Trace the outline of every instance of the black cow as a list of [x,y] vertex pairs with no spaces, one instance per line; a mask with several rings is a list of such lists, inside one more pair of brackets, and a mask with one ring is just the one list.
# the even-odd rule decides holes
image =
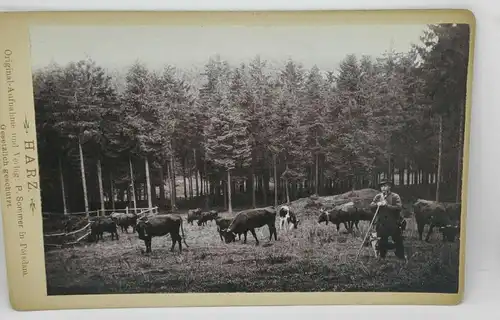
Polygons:
[[290,230],[292,228],[297,229],[299,221],[296,217],[295,213],[293,212],[289,206],[285,205],[283,205],[279,210],[279,224],[280,230],[284,227],[285,223],[286,223]]
[[135,233],[135,228],[137,220],[137,215],[132,213],[121,213],[114,216],[114,219],[118,227],[119,226],[120,227],[122,232],[128,233],[128,228],[132,226],[133,233]]
[[198,220],[197,224],[199,225],[197,226],[206,225],[207,221],[212,221],[216,219],[218,216],[218,212],[214,210],[212,210],[208,212],[202,212],[201,216]]
[[259,245],[259,241],[256,235],[255,228],[259,228],[267,225],[269,229],[270,235],[269,241],[271,241],[273,234],[276,241],[277,239],[277,233],[275,224],[276,222],[276,210],[272,207],[267,207],[263,208],[259,208],[246,210],[240,212],[236,215],[228,228],[221,231],[226,243],[234,242],[236,234],[244,234],[244,243],[246,243],[247,237],[247,232],[250,231],[256,240],[256,245]]
[[[215,218],[215,222],[217,227],[217,231],[219,234],[222,242],[223,241],[224,241],[222,233],[223,233],[222,230],[224,230],[228,228],[233,220],[233,218],[217,216],[219,217]],[[239,240],[241,240],[241,233],[238,234]]]
[[103,240],[103,233],[108,231],[111,235],[113,241],[116,235],[116,240],[120,240],[117,231],[117,226],[115,222],[111,218],[107,217],[101,217],[91,222],[91,226],[90,227],[91,231],[90,235],[93,240],[97,243],[99,239]]
[[[163,214],[150,217],[139,218],[135,227],[140,239],[144,241],[146,248],[146,253],[151,253],[151,242],[153,237],[159,237],[170,234],[172,241],[171,251],[174,251],[175,243],[178,242],[180,252],[182,252],[182,245],[181,240],[183,240],[186,247],[189,247],[185,241],[182,218],[178,215],[172,214]],[[180,230],[182,233],[182,238],[180,235]]]
[[330,209],[320,208],[320,215],[318,218],[318,223],[325,222],[327,226],[329,221],[335,224],[338,232],[340,228],[340,224],[344,224],[345,230],[351,231],[353,227],[354,223],[355,215],[357,213],[357,209],[352,201],[344,204],[336,206]]
[[188,210],[187,219],[187,223],[193,225],[193,221],[198,220],[201,218],[202,212],[201,208],[197,208],[195,209],[190,209]]
[[441,232],[443,232],[443,240],[448,241],[453,241],[456,235],[450,238],[454,232],[452,229],[458,231],[460,222],[461,204],[459,203],[445,203],[421,199],[419,199],[412,205],[419,235],[419,240],[422,240],[422,237],[425,225],[429,225],[429,230],[424,240],[428,243],[430,236],[433,232],[434,227],[440,227]]

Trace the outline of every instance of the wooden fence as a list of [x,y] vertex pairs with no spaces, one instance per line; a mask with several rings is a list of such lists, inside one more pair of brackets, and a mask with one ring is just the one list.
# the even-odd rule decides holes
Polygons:
[[[91,233],[91,226],[95,219],[99,217],[98,213],[103,211],[96,211],[88,212],[88,217],[87,224],[80,229],[68,232],[44,234],[44,246],[47,248],[61,248],[78,244],[82,241],[88,238]],[[145,217],[158,214],[158,207],[154,207],[152,208],[138,208],[134,210],[139,218]],[[87,214],[87,212],[77,212],[75,213],[62,214],[52,213],[42,213],[46,216],[51,216],[58,215],[62,217],[66,217],[69,215],[78,215]],[[122,211],[127,213],[131,211],[127,208],[123,210],[106,210],[104,211],[118,212]],[[90,213],[96,214],[94,216]]]

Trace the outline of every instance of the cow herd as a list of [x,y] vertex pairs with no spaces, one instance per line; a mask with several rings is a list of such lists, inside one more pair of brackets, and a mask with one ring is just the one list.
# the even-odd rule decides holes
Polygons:
[[[249,231],[259,246],[259,242],[255,230],[267,226],[269,233],[269,242],[273,239],[277,241],[276,217],[279,219],[278,223],[279,229],[297,229],[300,223],[295,212],[287,205],[283,205],[276,208],[272,206],[243,210],[232,216],[222,216],[215,210],[204,212],[200,208],[188,210],[186,222],[192,225],[196,221],[199,226],[204,226],[210,221],[215,221],[217,232],[222,242],[229,243],[236,241],[236,235],[240,241],[243,234],[243,243],[247,243],[247,235]],[[101,239],[104,232],[110,233],[113,241],[119,239],[117,230],[128,233],[129,228],[132,227],[132,232],[138,234],[138,238],[144,241],[147,253],[151,252],[152,237],[161,237],[169,234],[172,241],[171,251],[175,250],[175,245],[178,244],[179,251],[182,252],[182,242],[187,248],[182,217],[177,214],[160,214],[147,217],[140,217],[132,213],[113,213],[108,216],[94,218],[91,222],[89,239],[96,242]],[[425,241],[429,240],[434,228],[438,227],[442,234],[444,241],[454,241],[460,229],[460,221],[461,205],[457,203],[446,203],[419,199],[411,205],[417,226],[419,239],[422,240],[425,225],[430,225]],[[359,221],[372,221],[374,214],[370,209],[351,201],[340,205],[324,206],[320,207],[317,223],[321,224],[322,222],[335,224],[338,232],[341,224],[351,233],[355,227],[359,230]],[[406,227],[406,219],[400,224],[403,232]]]

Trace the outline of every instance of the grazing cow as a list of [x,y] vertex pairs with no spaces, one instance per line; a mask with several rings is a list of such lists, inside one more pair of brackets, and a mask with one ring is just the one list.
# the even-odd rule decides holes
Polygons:
[[116,225],[120,227],[122,232],[124,232],[128,233],[128,229],[131,225],[134,234],[135,232],[135,228],[137,220],[137,215],[132,213],[121,213],[120,215],[116,216],[116,221],[115,219]]
[[279,224],[280,230],[283,228],[285,223],[289,226],[289,229],[293,229],[291,228],[297,229],[299,221],[294,213],[288,205],[283,205],[279,210]]
[[91,222],[91,226],[90,227],[91,231],[90,235],[93,240],[97,243],[99,239],[103,240],[103,233],[108,231],[111,235],[113,241],[116,235],[116,240],[120,240],[117,231],[117,226],[115,222],[111,218],[107,217],[102,217]]
[[197,223],[199,225],[197,226],[206,225],[207,221],[212,221],[216,219],[218,217],[218,213],[216,210],[212,210],[208,212],[202,212],[202,213]]
[[255,228],[259,228],[267,225],[269,229],[270,235],[269,241],[271,241],[273,234],[276,241],[277,239],[277,233],[275,224],[276,222],[276,210],[272,207],[266,207],[264,208],[260,208],[245,210],[240,212],[236,215],[228,228],[221,231],[226,243],[234,242],[236,234],[244,234],[244,243],[246,243],[247,237],[247,231],[251,232],[256,241],[256,245],[260,244],[255,232]]
[[417,226],[420,241],[422,237],[425,225],[429,225],[429,230],[424,240],[428,243],[430,236],[433,232],[434,227],[441,227],[440,230],[445,232],[443,236],[447,241],[451,241],[449,235],[453,235],[452,229],[458,231],[459,227],[460,214],[461,210],[461,203],[445,203],[421,199],[419,199],[412,205]]
[[188,210],[187,219],[187,223],[193,225],[193,221],[198,220],[200,219],[202,215],[202,211],[201,208],[198,208],[194,209],[190,209]]
[[329,221],[335,224],[338,232],[340,228],[340,224],[344,224],[344,226],[348,231],[352,230],[353,226],[353,221],[357,212],[357,208],[355,207],[353,202],[349,202],[344,204],[336,206],[331,209],[326,209],[320,208],[320,215],[318,219],[318,223],[325,222],[327,226]]
[[[159,237],[170,234],[172,241],[172,245],[170,251],[173,252],[176,242],[178,242],[180,252],[182,252],[182,245],[181,240],[183,240],[187,248],[188,246],[185,240],[182,218],[180,216],[173,214],[163,214],[161,215],[157,215],[150,217],[141,218],[137,220],[136,229],[140,239],[144,241],[146,248],[146,253],[151,253],[151,243],[153,237]],[[180,235],[179,229],[182,233],[182,238]]]
[[[217,227],[217,231],[219,234],[222,242],[223,241],[224,241],[223,237],[222,233],[223,234],[222,230],[224,230],[228,228],[233,220],[233,218],[225,217],[218,216],[215,220]],[[238,234],[239,240],[241,240],[241,233]]]

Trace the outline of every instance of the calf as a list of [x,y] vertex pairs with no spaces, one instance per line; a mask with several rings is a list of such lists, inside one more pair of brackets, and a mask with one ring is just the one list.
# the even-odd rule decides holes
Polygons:
[[187,223],[193,225],[193,221],[198,220],[199,220],[202,214],[202,212],[201,208],[198,208],[194,209],[190,209],[188,210],[187,219]]
[[247,237],[247,231],[251,232],[256,241],[256,245],[260,244],[255,232],[255,228],[259,228],[267,225],[269,229],[270,235],[269,241],[271,241],[273,234],[276,241],[277,239],[277,233],[275,224],[276,222],[276,210],[272,207],[264,207],[266,208],[261,208],[245,210],[240,212],[236,215],[228,228],[221,231],[226,243],[234,242],[236,234],[244,234],[244,243],[246,243]]
[[[444,203],[421,199],[419,199],[412,205],[419,235],[419,240],[422,240],[422,237],[425,225],[429,225],[429,230],[424,240],[428,243],[430,236],[433,232],[434,227],[445,227],[443,230],[449,229],[451,227],[456,227],[458,230],[460,217],[461,207],[461,203]],[[451,232],[450,230],[445,232]]]
[[[180,252],[182,252],[182,245],[181,240],[183,240],[186,247],[189,247],[185,241],[185,234],[184,234],[182,218],[180,216],[173,214],[164,214],[162,215],[157,215],[150,217],[141,218],[137,220],[136,230],[140,239],[144,241],[146,248],[146,253],[151,253],[151,242],[153,237],[159,237],[170,234],[172,241],[172,245],[170,251],[173,252],[176,242],[178,242]],[[179,229],[182,233],[182,238],[180,235]]]
[[283,228],[285,223],[289,226],[289,229],[293,229],[291,228],[297,229],[298,224],[300,220],[297,220],[296,215],[291,210],[289,206],[285,205],[279,209],[279,224],[280,230]]
[[199,225],[197,226],[206,225],[207,221],[212,221],[216,219],[218,216],[218,212],[214,210],[212,210],[208,212],[203,212],[197,223]]
[[90,225],[91,232],[90,234],[92,239],[97,243],[99,239],[103,240],[103,232],[107,232],[111,234],[112,239],[113,241],[116,235],[116,240],[120,240],[117,231],[117,226],[115,222],[110,218],[106,217],[102,217],[91,222],[91,227]]

